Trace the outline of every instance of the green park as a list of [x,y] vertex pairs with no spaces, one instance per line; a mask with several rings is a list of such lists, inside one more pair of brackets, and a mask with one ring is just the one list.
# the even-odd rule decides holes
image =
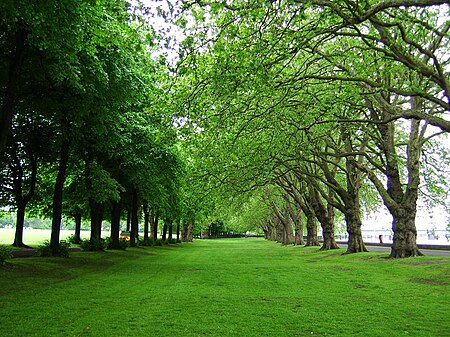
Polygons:
[[450,43],[450,6],[447,1],[427,0],[50,0],[2,0],[0,10],[0,336],[343,336],[391,336],[450,337]]

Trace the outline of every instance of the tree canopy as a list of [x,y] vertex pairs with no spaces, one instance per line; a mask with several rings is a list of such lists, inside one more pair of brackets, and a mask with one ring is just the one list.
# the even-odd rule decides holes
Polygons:
[[44,4],[28,0],[4,1],[0,6],[1,195],[1,206],[17,210],[16,246],[23,246],[23,218],[27,210],[52,218],[51,249],[57,253],[62,216],[90,220],[92,247],[100,240],[103,219],[111,223],[111,248],[118,248],[121,223],[127,215],[132,244],[138,244],[140,214],[144,213],[144,237],[156,239],[160,219],[171,239],[173,223],[186,241],[192,238],[193,231],[228,232],[262,231],[267,238],[295,244],[319,245],[317,227],[321,228],[322,249],[336,249],[335,228],[342,218],[348,237],[348,253],[365,251],[361,230],[365,213],[382,202],[392,216],[393,243],[391,257],[419,256],[415,218],[419,200],[448,207],[448,188],[444,182],[448,160],[449,105],[450,99],[449,78],[450,8],[446,1],[259,1],[178,1],[159,3],[116,1],[48,1]]

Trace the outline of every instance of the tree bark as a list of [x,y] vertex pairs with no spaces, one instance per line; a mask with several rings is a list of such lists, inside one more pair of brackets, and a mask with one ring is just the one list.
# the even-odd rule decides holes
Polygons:
[[158,229],[159,217],[156,213],[154,217],[152,217],[152,239],[156,241],[158,237]]
[[26,43],[29,33],[25,30],[19,29],[15,32],[14,49],[10,57],[8,69],[8,76],[5,94],[3,100],[2,109],[0,119],[0,157],[5,150],[9,134],[14,113],[14,107],[19,83],[20,73],[20,69],[24,59]]
[[316,218],[314,214],[308,214],[307,217],[307,238],[305,246],[320,246],[320,243],[318,239]]
[[167,228],[168,230],[167,220],[164,220],[163,228],[162,239],[164,241],[166,241],[167,235]]
[[72,215],[74,216],[75,224],[75,243],[80,243],[81,241],[81,231],[82,219],[82,215],[80,212],[76,212]]
[[134,189],[133,192],[132,200],[131,215],[130,242],[130,246],[133,247],[137,246],[138,235],[139,229],[138,216],[139,206],[138,197],[138,193],[137,189]]
[[299,199],[299,204],[302,210],[306,217],[307,222],[306,224],[307,234],[307,238],[305,246],[320,246],[320,243],[318,239],[317,232],[317,228],[316,217],[313,209],[310,204],[310,198],[309,194],[302,197],[304,198]]
[[61,146],[60,153],[60,157],[57,176],[54,189],[52,211],[52,222],[51,231],[50,248],[53,255],[57,255],[59,248],[60,230],[61,226],[63,197],[64,183],[66,178],[66,174],[69,155],[70,141],[67,139],[63,139]]
[[120,222],[122,207],[122,203],[120,199],[119,201],[115,202],[113,202],[111,212],[111,235],[110,239],[111,241],[109,249],[119,249],[120,247]]
[[366,252],[368,251],[365,246],[362,237],[361,228],[362,224],[360,214],[353,210],[349,210],[344,214],[345,218],[347,227],[347,232],[349,236],[348,243],[348,247],[346,253],[351,253]]
[[101,239],[101,232],[103,217],[103,206],[99,203],[91,199],[90,199],[89,203],[90,207],[91,229],[90,234],[90,238],[91,242],[99,242]]
[[187,242],[192,242],[193,240],[193,232],[194,222],[192,221],[188,221],[186,222],[185,223],[183,227],[182,240],[182,241]]
[[24,223],[25,213],[25,204],[21,201],[19,206],[18,204],[16,215],[16,224],[15,237],[14,241],[13,246],[18,247],[28,247],[23,242]]
[[[392,227],[394,234],[393,243],[390,256],[394,258],[399,258],[423,255],[417,247],[416,240],[416,231],[415,220],[417,205],[418,193],[420,182],[420,159],[422,143],[422,139],[425,129],[420,130],[420,121],[416,120],[412,120],[407,149],[407,160],[406,164],[407,174],[406,189],[401,180],[401,175],[395,143],[395,124],[391,123],[383,123],[377,124],[378,130],[381,136],[379,142],[379,147],[383,150],[384,163],[384,171],[387,183],[385,188],[383,182],[368,168],[363,165],[360,166],[366,173],[377,189],[393,218]],[[388,113],[382,112],[380,117],[374,109],[371,110],[373,120],[384,120],[390,117]],[[417,101],[418,98],[412,97],[412,110],[420,109],[420,105]]]
[[148,210],[144,210],[144,241],[148,241],[149,237],[149,230],[150,216],[150,212]]
[[176,232],[176,237],[177,243],[180,239],[180,232],[181,220],[179,221],[177,221]]
[[328,204],[326,208],[320,199],[320,195],[314,188],[310,183],[309,188],[310,202],[316,216],[320,223],[322,228],[323,240],[323,244],[320,250],[339,249],[334,237],[334,220],[332,217],[333,214],[330,214],[330,208]]
[[417,237],[417,233],[415,223],[416,210],[415,209],[400,209],[394,218],[393,223],[394,234],[390,257],[395,258],[401,258],[419,256],[423,255],[418,248],[416,242]]
[[168,222],[168,238],[170,242],[173,238],[173,222],[174,221],[170,220]]
[[31,173],[30,184],[28,192],[23,196],[23,178],[24,180],[23,168],[21,162],[17,157],[16,166],[16,177],[13,179],[16,181],[14,189],[14,195],[16,202],[17,207],[15,239],[14,240],[13,246],[18,247],[29,247],[23,243],[24,222],[26,206],[35,194],[35,190],[37,179],[37,162],[36,158],[32,155],[30,155],[31,167]]
[[128,209],[127,214],[126,230],[128,232],[130,232],[131,226],[131,215],[132,213],[130,209]]

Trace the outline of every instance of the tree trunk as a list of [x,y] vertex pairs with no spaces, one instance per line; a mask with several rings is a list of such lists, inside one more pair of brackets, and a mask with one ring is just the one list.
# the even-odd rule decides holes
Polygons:
[[37,161],[34,156],[30,155],[31,167],[31,172],[30,185],[29,190],[25,196],[23,196],[23,180],[24,178],[23,169],[20,159],[19,161],[17,157],[17,176],[15,177],[16,183],[14,190],[14,197],[16,201],[17,208],[15,237],[14,241],[13,246],[20,247],[29,247],[23,243],[23,238],[24,222],[26,206],[35,194],[35,190],[37,178]]
[[311,199],[309,195],[305,195],[301,198],[298,198],[299,205],[306,217],[307,223],[306,222],[307,237],[305,246],[320,246],[317,234],[317,230],[316,217],[313,208],[311,207],[309,199]]
[[177,243],[180,239],[180,232],[181,220],[179,221],[177,221],[176,232],[176,237]]
[[90,208],[91,225],[90,238],[91,242],[96,243],[94,242],[99,242],[101,239],[101,232],[103,217],[103,206],[99,203],[91,199],[89,202]]
[[0,157],[4,152],[6,146],[14,112],[14,108],[18,87],[19,86],[20,70],[25,53],[25,47],[28,36],[28,32],[22,29],[18,29],[15,33],[14,46],[14,50],[10,57],[7,76],[8,77],[6,87],[5,94],[3,100],[2,109],[0,119]]
[[150,215],[150,211],[147,209],[149,208],[144,208],[144,241],[148,241],[149,237],[149,231]]
[[394,218],[393,223],[394,234],[390,257],[395,258],[401,258],[419,256],[423,255],[418,248],[416,242],[417,237],[417,233],[415,223],[416,210],[415,207],[408,209],[399,209]]
[[134,247],[137,246],[138,235],[139,233],[138,212],[139,210],[138,193],[136,188],[135,190],[134,188],[132,200],[131,217],[130,238],[130,246]]
[[61,146],[60,153],[60,157],[58,171],[53,194],[52,217],[51,235],[50,244],[50,248],[53,255],[58,255],[59,245],[60,233],[62,214],[62,210],[63,196],[64,184],[66,177],[67,166],[69,157],[69,151],[70,143],[68,139],[63,139]]
[[307,214],[307,238],[305,247],[306,246],[320,246],[320,243],[318,239],[316,218],[314,214],[310,213],[311,214]]
[[157,213],[152,219],[152,236],[153,240],[157,240],[158,236],[158,229],[159,217]]
[[16,222],[15,237],[14,241],[13,246],[18,247],[28,247],[23,242],[24,221],[25,215],[25,205],[23,202],[19,202],[19,205],[17,209],[16,218]]
[[187,242],[192,242],[193,240],[193,232],[192,234],[194,223],[190,221],[189,221],[184,224],[183,229],[182,237],[182,241]]
[[132,213],[130,209],[128,209],[127,214],[126,230],[128,232],[130,232],[131,226],[131,215]]
[[111,241],[109,249],[120,249],[120,219],[121,217],[122,203],[120,199],[118,202],[113,202],[112,206],[111,215],[111,235],[110,239]]
[[334,219],[331,217],[334,215],[334,211],[330,212],[332,208],[328,204],[326,208],[322,202],[319,194],[310,183],[309,190],[310,198],[310,202],[316,216],[319,221],[322,228],[323,240],[323,244],[320,250],[339,249],[334,237]]
[[75,234],[74,232],[75,238],[75,243],[77,243],[77,244],[81,242],[81,232],[82,218],[82,214],[78,212],[76,212],[72,215],[74,216],[75,224]]
[[368,251],[365,246],[362,237],[361,229],[362,223],[360,215],[358,210],[347,210],[344,215],[346,220],[347,232],[349,236],[348,243],[348,247],[346,253],[351,253],[366,252]]
[[167,228],[168,230],[167,220],[164,220],[163,231],[162,236],[162,240],[165,241],[166,241],[167,235]]
[[170,242],[173,238],[173,222],[174,221],[170,220],[168,222],[168,238]]

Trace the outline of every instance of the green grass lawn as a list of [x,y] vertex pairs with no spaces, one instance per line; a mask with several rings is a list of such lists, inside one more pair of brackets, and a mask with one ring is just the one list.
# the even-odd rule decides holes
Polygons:
[[[24,243],[31,246],[36,247],[41,244],[45,241],[50,239],[51,234],[51,230],[26,228],[24,230],[24,235],[23,239]],[[0,228],[0,245],[11,245],[14,241],[15,231],[14,227],[13,229]],[[61,230],[60,235],[60,240],[65,240],[69,236],[74,234],[74,230]],[[81,238],[90,238],[90,231],[81,231]],[[102,232],[102,237],[110,236],[109,232]]]
[[0,336],[239,336],[390,336],[450,336],[450,258],[426,257],[398,260],[386,259],[387,254],[365,253],[354,255],[341,255],[342,251],[318,252],[316,248],[286,247],[259,239],[200,240],[175,246],[130,249],[124,252],[109,251],[102,253],[73,253],[69,259],[55,258],[27,258],[11,260],[10,264],[0,269]]

